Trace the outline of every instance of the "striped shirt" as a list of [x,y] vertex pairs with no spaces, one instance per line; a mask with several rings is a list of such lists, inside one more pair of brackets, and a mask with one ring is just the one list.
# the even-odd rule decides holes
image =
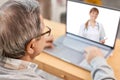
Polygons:
[[7,58],[0,57],[0,80],[60,80],[60,78],[58,78],[52,75],[47,73],[48,72],[41,71],[43,70],[38,69],[38,65],[34,63],[21,60],[17,59]]

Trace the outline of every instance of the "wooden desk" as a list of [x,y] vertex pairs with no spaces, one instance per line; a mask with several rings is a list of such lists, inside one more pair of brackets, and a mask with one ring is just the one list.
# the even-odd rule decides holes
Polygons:
[[[75,66],[71,64],[68,63],[56,58],[45,53],[41,53],[40,55],[35,58],[35,61],[38,65],[39,63],[39,68],[40,68],[59,77],[63,78],[65,80],[92,80],[91,77],[90,72],[83,69]],[[118,79],[116,80],[120,80],[120,40],[117,40],[115,50],[113,51],[113,55],[109,58],[108,58],[107,62],[108,60],[108,64],[110,64],[113,69],[115,73],[116,78]],[[55,38],[55,39],[64,34],[65,34],[65,25],[63,24],[58,23],[46,20],[45,19],[45,24],[50,27],[52,28],[52,33],[54,34]]]

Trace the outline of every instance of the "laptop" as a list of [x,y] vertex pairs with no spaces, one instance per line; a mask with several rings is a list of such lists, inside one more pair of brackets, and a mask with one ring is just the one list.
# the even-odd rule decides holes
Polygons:
[[[76,0],[67,0],[67,19],[66,30],[66,34],[62,36],[55,40],[53,44],[56,46],[52,49],[47,48],[43,51],[62,60],[89,71],[93,70],[92,69],[90,65],[89,66],[85,58],[85,48],[89,46],[95,46],[100,48],[103,53],[105,58],[107,58],[111,55],[111,51],[114,49],[115,45],[116,38],[118,30],[120,14],[120,11],[116,10],[117,9],[112,9],[105,7],[98,6],[84,3],[80,1]],[[80,29],[80,25],[85,22],[89,19],[89,12],[91,8],[92,8],[95,7],[99,10],[99,14],[96,21],[102,23],[105,33],[105,38],[108,38],[104,41],[106,42],[103,44],[97,41],[89,39],[80,35],[79,34]]]

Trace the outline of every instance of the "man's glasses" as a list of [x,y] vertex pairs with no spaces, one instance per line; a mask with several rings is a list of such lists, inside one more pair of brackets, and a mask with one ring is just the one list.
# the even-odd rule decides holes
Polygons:
[[44,33],[42,33],[39,35],[35,37],[35,38],[39,40],[41,36],[49,36],[51,33],[51,28],[50,28],[47,26],[46,26],[43,32]]
[[43,36],[45,35],[48,36],[51,34],[51,28],[47,26],[46,26],[42,34],[40,35]]

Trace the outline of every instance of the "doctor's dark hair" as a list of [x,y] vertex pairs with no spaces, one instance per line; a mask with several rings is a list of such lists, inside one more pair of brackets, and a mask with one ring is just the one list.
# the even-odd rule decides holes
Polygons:
[[40,7],[39,2],[38,2],[35,0],[10,0],[4,4],[0,7],[0,55],[2,55],[4,57],[8,57],[18,59],[24,56],[25,54],[25,50],[26,46],[29,42],[32,39],[36,36],[40,35]]
[[[90,9],[89,13],[93,12],[97,12],[99,15],[99,10],[96,8],[94,7]],[[85,23],[85,29],[87,29],[88,28],[88,24],[89,20]]]

